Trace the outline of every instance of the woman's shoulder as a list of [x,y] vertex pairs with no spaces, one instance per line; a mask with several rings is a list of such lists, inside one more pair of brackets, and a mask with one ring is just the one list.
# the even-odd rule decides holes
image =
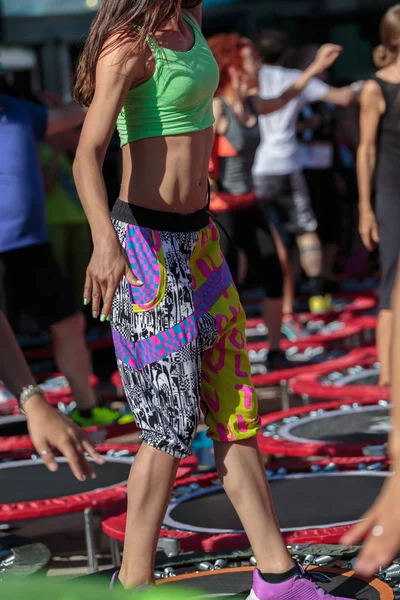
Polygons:
[[151,50],[147,53],[140,50],[135,42],[134,37],[126,37],[121,40],[119,36],[113,35],[104,43],[97,66],[97,74],[105,76],[108,74],[114,73],[119,76],[128,77],[131,81],[140,80],[145,76],[147,62],[151,54]]

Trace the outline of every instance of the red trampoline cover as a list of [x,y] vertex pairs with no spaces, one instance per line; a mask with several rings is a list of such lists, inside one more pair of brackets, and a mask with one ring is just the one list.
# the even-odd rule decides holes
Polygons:
[[[204,551],[209,552],[248,548],[249,541],[245,533],[228,533],[212,535],[202,533],[165,529],[161,529],[160,538],[173,538],[179,540],[180,548],[182,552]],[[288,473],[310,473],[314,467],[325,468],[334,463],[338,471],[355,471],[359,469],[360,465],[364,464],[367,468],[377,462],[377,458],[339,458],[335,459],[326,459],[315,461],[281,461],[267,467],[271,471],[276,472],[280,469],[286,469]],[[340,526],[336,527],[322,528],[310,530],[296,531],[284,534],[286,545],[301,544],[337,544],[345,532],[349,530],[350,526]],[[126,512],[102,520],[102,530],[108,537],[124,542],[126,523]],[[208,488],[215,485],[218,480],[218,473],[208,473],[201,475],[193,476],[175,483],[175,487],[184,487],[196,484],[201,488]],[[384,459],[380,461],[383,465],[382,470],[389,470],[390,463]]]
[[[340,321],[341,327],[339,330],[330,332],[325,334],[315,334],[300,338],[294,342],[290,342],[289,340],[282,340],[281,347],[283,350],[287,350],[296,346],[300,350],[304,350],[308,347],[321,345],[329,348],[333,346],[339,346],[348,344],[354,341],[354,345],[357,341],[358,336],[361,336],[363,332],[363,324],[358,322],[358,318],[350,321]],[[268,342],[262,341],[257,342],[252,342],[248,343],[248,349],[251,350],[258,351],[269,347]]]
[[[23,433],[22,435],[0,436],[0,454],[7,458],[12,459],[21,458],[22,456],[28,456],[36,452],[29,435]],[[134,433],[138,431],[136,424],[133,422],[124,424],[114,424],[88,427],[84,429],[90,440],[93,444],[98,444],[108,439],[116,438]],[[0,433],[2,423],[14,419],[25,421],[23,417],[18,416],[16,417],[0,417]]]
[[[327,413],[339,410],[344,406],[354,406],[354,400],[346,401],[315,403],[310,406],[300,407],[273,413],[261,417],[261,432],[258,436],[258,444],[262,453],[267,455],[276,456],[305,457],[303,458],[322,456],[332,457],[336,461],[337,456],[346,457],[351,461],[353,457],[362,456],[363,451],[368,444],[364,442],[357,442],[339,443],[323,441],[311,441],[308,443],[303,443],[280,438],[278,433],[276,437],[263,435],[263,430],[269,426],[280,423],[285,419],[289,419],[292,417],[307,417],[311,414],[321,410]],[[374,407],[377,403],[375,399],[357,400],[357,405]]]
[[[270,373],[259,375],[253,375],[252,378],[253,384],[257,387],[264,387],[277,385],[291,380],[299,375],[306,373],[320,373],[322,369],[328,369],[334,371],[337,367],[337,362],[344,359],[335,358],[324,362],[313,364],[308,364],[288,369],[274,371]],[[346,357],[358,357],[363,358],[367,350],[358,348],[350,351]],[[320,348],[321,344],[314,346],[307,346],[310,347]]]
[[321,400],[328,399],[338,399],[361,400],[365,398],[373,400],[390,400],[391,394],[390,388],[376,385],[345,385],[341,386],[333,385],[327,385],[320,380],[321,376],[358,366],[368,369],[373,367],[377,360],[376,348],[372,347],[366,349],[359,354],[355,353],[351,353],[347,356],[325,364],[317,371],[303,373],[293,378],[290,382],[290,391],[302,397],[304,396]]

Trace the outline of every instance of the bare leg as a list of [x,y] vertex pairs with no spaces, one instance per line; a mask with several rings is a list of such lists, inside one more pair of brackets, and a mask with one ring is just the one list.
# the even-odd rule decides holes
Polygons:
[[89,381],[89,377],[92,372],[89,353],[84,340],[85,323],[83,315],[79,313],[52,326],[51,333],[56,361],[59,369],[66,377],[70,385],[75,401],[80,409],[89,409],[95,406],[97,402],[95,393],[90,386]]
[[256,557],[258,568],[265,573],[284,573],[293,567],[293,561],[289,555],[278,526],[272,502],[271,494],[260,452],[255,438],[233,443],[215,442],[215,456],[218,472],[227,494],[235,508],[247,534]]
[[269,341],[271,350],[277,350],[280,348],[282,320],[283,318],[283,299],[277,299],[265,298],[263,304],[263,318],[267,326],[269,334]]
[[322,273],[322,253],[320,241],[316,233],[304,233],[297,236],[297,242],[300,254],[300,259],[301,265],[308,277],[313,278],[320,277]]
[[378,356],[381,366],[379,385],[387,385],[391,383],[391,351],[392,341],[393,319],[393,311],[388,309],[380,310],[377,328],[377,344]]
[[276,228],[270,223],[270,228],[274,239],[282,269],[284,278],[283,303],[283,314],[293,314],[294,310],[295,290],[295,279],[293,270],[287,249]]
[[128,507],[127,520],[123,558],[120,574],[120,579],[126,589],[133,589],[139,585],[153,583],[154,577],[154,565],[159,533],[171,495],[177,471],[179,460],[148,445],[143,443],[132,467],[128,485]]

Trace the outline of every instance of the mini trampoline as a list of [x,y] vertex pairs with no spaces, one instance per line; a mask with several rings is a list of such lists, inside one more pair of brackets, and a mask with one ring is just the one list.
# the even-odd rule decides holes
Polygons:
[[263,453],[272,455],[305,457],[320,456],[360,456],[368,454],[381,456],[387,454],[383,444],[387,443],[390,426],[389,405],[387,401],[366,400],[355,403],[349,401],[320,403],[307,407],[301,407],[266,415],[261,418],[262,426],[262,431],[258,439],[260,448]]
[[[0,463],[0,523],[6,523],[83,512],[85,517],[85,529],[88,555],[89,571],[97,570],[93,525],[93,512],[103,510],[108,506],[126,500],[126,485],[135,454],[139,446],[126,444],[118,446],[103,446],[105,463],[102,467],[95,465],[96,479],[88,479],[83,482],[77,480],[72,474],[65,458],[56,458],[60,469],[55,473],[48,472],[41,460],[24,460]],[[196,459],[190,458],[187,464],[191,469],[182,471],[183,476],[197,467]]]
[[[177,576],[172,578],[159,580],[158,585],[165,585],[173,584],[177,589],[186,587],[193,590],[188,596],[188,600],[192,598],[213,599],[227,596],[240,600],[244,600],[248,597],[252,584],[252,577],[253,567],[243,567],[241,568],[223,569],[214,571]],[[316,574],[324,574],[325,582],[319,583],[321,587],[330,593],[357,600],[387,600],[395,598],[394,593],[388,584],[377,579],[370,581],[365,580],[353,572],[338,568],[323,567],[312,567],[309,572]]]
[[[301,463],[284,467],[274,466],[268,472],[274,501],[282,531],[288,544],[338,543],[351,524],[355,523],[375,500],[388,476],[386,460],[377,464],[376,459],[354,459]],[[216,473],[210,473],[205,475],[195,476],[176,485],[172,502],[168,509],[160,536],[165,541],[173,539],[178,540],[181,551],[205,551],[228,550],[248,547],[249,542],[236,513],[221,486]],[[103,520],[102,527],[104,533],[115,540],[123,541],[126,523],[126,513]]]
[[363,352],[350,354],[336,361],[334,365],[330,364],[322,365],[319,372],[303,373],[293,378],[289,385],[289,393],[299,396],[306,405],[312,400],[343,399],[357,400],[367,398],[373,400],[389,400],[391,393],[390,387],[377,386],[379,375],[379,366],[375,348],[368,348]]
[[[348,350],[352,348],[359,347],[363,341],[363,323],[358,319],[340,320],[333,321],[328,324],[319,321],[319,327],[315,329],[314,333],[308,334],[293,341],[283,340],[281,344],[282,349],[287,350],[295,345],[300,351],[312,345],[321,345],[327,348],[343,348]],[[269,347],[266,335],[267,331],[266,327],[261,324],[257,329],[253,330],[247,329],[248,337],[248,350],[261,350]],[[255,331],[255,337],[248,336],[251,331]],[[261,333],[262,328],[263,336]]]
[[[359,293],[348,292],[350,293],[342,293],[334,296],[333,301],[334,310],[324,315],[325,320],[333,320],[345,313],[351,316],[359,316],[374,310],[377,305],[377,292],[364,290]],[[247,313],[261,313],[261,305],[264,294],[263,290],[253,290],[255,291],[243,292],[241,295],[242,303]],[[309,310],[308,301],[310,296],[305,296],[300,299],[296,299],[295,304],[296,313],[301,313],[306,314]]]
[[0,533],[0,582],[11,577],[17,577],[21,578],[30,576],[45,568],[49,562],[51,557],[50,551],[44,544],[32,541],[17,535],[10,533]]
[[[67,380],[62,374],[54,374],[49,378],[44,380],[40,385],[45,395],[47,400],[51,405],[56,406],[61,403],[64,404],[70,404],[73,400],[72,392]],[[10,414],[14,412],[18,412],[18,402],[0,381],[0,414]],[[90,384],[93,389],[97,389],[99,382],[98,378],[92,374],[90,377]]]

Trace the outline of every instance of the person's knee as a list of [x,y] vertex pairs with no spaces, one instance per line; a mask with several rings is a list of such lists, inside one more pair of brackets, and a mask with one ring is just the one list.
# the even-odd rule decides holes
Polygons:
[[84,317],[82,313],[77,313],[52,325],[50,329],[51,334],[53,338],[61,338],[66,336],[70,337],[83,336],[85,331],[86,325]]

